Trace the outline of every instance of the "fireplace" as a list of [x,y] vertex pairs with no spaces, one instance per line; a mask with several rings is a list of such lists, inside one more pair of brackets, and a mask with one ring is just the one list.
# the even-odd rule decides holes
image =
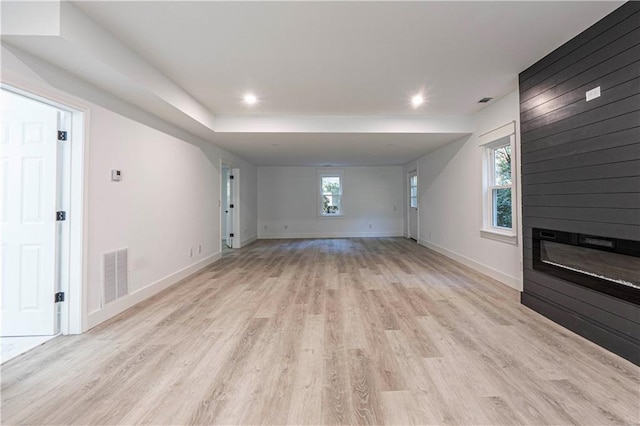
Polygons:
[[533,228],[533,269],[635,304],[640,306],[640,241],[636,241]]

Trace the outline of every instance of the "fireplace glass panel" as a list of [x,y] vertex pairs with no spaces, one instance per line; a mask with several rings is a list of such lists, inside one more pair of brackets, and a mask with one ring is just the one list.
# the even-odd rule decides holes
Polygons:
[[630,256],[622,254],[573,245],[558,243],[552,241],[540,240],[540,261],[546,264],[551,265],[630,287],[640,289],[640,257]]

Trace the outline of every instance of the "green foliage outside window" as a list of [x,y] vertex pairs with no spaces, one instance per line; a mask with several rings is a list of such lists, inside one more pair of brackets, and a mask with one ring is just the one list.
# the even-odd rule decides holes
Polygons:
[[508,188],[504,189],[496,189],[494,193],[495,203],[496,221],[495,226],[505,228],[512,228],[511,196],[511,189]]
[[[499,189],[495,189],[493,194],[494,202],[495,221],[494,226],[505,228],[512,228],[512,192],[510,188],[503,188]],[[494,161],[495,185],[511,185],[511,146],[507,145],[494,150]]]

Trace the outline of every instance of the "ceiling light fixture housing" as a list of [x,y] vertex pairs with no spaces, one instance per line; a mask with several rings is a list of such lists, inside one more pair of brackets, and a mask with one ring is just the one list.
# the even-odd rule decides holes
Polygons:
[[246,105],[255,105],[258,101],[257,97],[253,94],[252,93],[248,93],[244,95],[243,99]]
[[411,99],[411,101],[413,108],[417,108],[418,107],[424,103],[424,99],[422,95],[420,94],[415,94]]

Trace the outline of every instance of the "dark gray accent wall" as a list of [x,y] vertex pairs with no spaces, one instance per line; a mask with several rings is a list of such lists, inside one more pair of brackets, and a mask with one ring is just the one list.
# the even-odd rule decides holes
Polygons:
[[[640,2],[628,2],[520,74],[519,79],[520,93],[524,257],[524,288],[521,299],[522,303],[571,330],[639,365],[640,361],[640,310],[638,306],[534,270],[532,266],[532,227],[640,241]],[[586,92],[599,86],[602,96],[587,103]]]

